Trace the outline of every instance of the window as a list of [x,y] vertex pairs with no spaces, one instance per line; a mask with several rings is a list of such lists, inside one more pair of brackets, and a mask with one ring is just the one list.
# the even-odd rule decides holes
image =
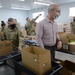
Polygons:
[[44,19],[44,12],[36,12],[38,13],[33,13],[33,19],[40,14],[42,14],[36,21],[37,23],[42,20]]
[[71,7],[69,10],[69,16],[71,17],[75,16],[75,7]]

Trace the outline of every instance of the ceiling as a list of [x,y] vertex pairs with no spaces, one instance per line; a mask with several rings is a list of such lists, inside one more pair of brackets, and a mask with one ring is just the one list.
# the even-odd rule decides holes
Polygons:
[[45,5],[41,5],[35,4],[32,2],[37,1],[50,4],[50,3],[54,3],[61,4],[66,3],[75,2],[75,0],[27,0],[23,1],[15,0],[0,0],[0,6],[1,4],[2,8],[5,8],[10,9],[12,5],[13,6],[21,7],[22,8],[23,7],[27,9],[33,9],[43,7],[45,7]]

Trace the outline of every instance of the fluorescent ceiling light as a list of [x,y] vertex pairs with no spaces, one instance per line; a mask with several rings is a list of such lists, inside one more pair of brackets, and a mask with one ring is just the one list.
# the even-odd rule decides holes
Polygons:
[[24,0],[18,0],[21,1],[26,1]]
[[31,10],[29,9],[17,7],[11,7],[11,9],[15,9],[22,10]]
[[51,4],[40,2],[38,2],[34,1],[35,4],[37,4],[49,6]]
[[1,9],[3,7],[1,6],[0,6]]

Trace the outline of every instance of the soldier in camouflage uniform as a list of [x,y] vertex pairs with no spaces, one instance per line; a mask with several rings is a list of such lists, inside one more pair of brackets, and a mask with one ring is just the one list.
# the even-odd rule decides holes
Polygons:
[[6,39],[12,42],[13,50],[17,49],[20,50],[21,50],[24,45],[24,36],[23,36],[21,28],[18,26],[21,26],[16,24],[18,23],[15,23],[13,18],[9,18],[8,21],[8,27],[7,25],[4,29],[4,35],[5,39]]
[[71,29],[72,33],[74,33],[75,35],[75,17],[73,17],[73,22],[71,22]]
[[27,33],[27,35],[31,36],[35,36],[36,35],[35,32],[36,23],[35,20],[40,16],[42,15],[40,14],[34,19],[30,20],[28,16],[26,19],[27,23],[25,25],[25,29]]

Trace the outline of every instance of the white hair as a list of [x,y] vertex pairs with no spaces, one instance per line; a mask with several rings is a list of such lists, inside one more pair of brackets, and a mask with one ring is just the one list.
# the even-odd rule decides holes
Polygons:
[[55,6],[59,6],[57,4],[53,3],[51,3],[48,8],[48,13],[52,10],[56,9],[55,8]]

